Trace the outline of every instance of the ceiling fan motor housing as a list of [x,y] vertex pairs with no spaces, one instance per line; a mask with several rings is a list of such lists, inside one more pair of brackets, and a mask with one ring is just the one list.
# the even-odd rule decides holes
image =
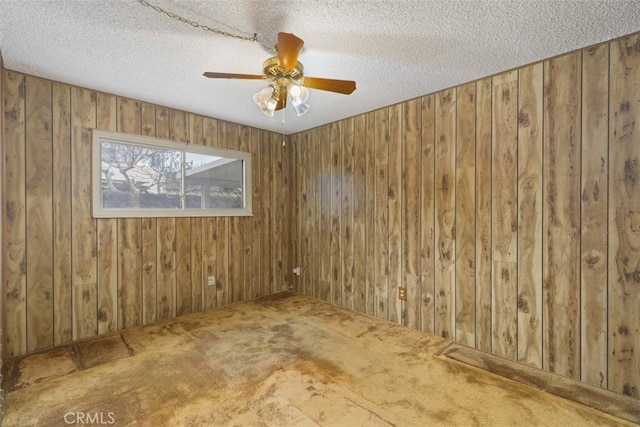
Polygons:
[[292,81],[299,85],[303,85],[304,70],[303,65],[299,62],[297,62],[294,68],[290,70],[284,68],[279,65],[278,57],[272,57],[263,62],[263,72],[266,79],[274,81],[275,85],[281,90],[287,88]]

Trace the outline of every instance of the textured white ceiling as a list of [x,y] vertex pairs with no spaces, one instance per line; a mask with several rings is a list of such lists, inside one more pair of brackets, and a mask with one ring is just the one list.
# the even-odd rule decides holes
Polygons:
[[[395,0],[328,0],[322,1],[280,0],[148,0],[153,4],[201,24],[243,34],[257,33],[259,42],[242,41],[213,34],[169,18],[133,0],[0,0],[0,48],[6,68],[34,75],[278,132],[290,134],[352,116],[640,30],[640,0]],[[252,94],[266,85],[261,80],[213,80],[201,76],[204,71],[261,74],[263,61],[272,55],[265,47],[272,47],[279,31],[294,33],[306,42],[299,59],[308,76],[355,80],[358,89],[350,96],[312,90],[309,101],[312,110],[298,118],[290,107],[285,110],[285,125],[281,111],[272,119],[262,115],[252,101]]]

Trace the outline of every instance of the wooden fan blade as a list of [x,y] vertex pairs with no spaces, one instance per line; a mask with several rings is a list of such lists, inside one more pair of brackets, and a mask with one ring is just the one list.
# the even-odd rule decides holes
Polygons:
[[356,85],[355,81],[341,80],[323,78],[309,77],[304,77],[304,86],[310,88],[334,92],[344,94],[350,94],[356,89]]
[[264,76],[260,75],[242,74],[226,73],[210,72],[206,72],[202,75],[209,78],[215,78],[238,79],[264,79]]
[[300,53],[304,44],[304,41],[293,34],[280,32],[278,35],[278,43],[277,47],[278,59],[278,65],[288,71],[293,70],[297,62]]

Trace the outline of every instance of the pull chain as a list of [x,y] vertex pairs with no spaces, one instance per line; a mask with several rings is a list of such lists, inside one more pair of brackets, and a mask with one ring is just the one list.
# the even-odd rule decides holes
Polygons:
[[285,135],[285,110],[283,107],[282,112],[282,147],[284,147],[286,146]]

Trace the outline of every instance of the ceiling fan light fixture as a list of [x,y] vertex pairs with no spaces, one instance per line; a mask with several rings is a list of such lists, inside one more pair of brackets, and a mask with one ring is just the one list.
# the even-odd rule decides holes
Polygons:
[[310,105],[306,102],[309,96],[309,92],[307,88],[296,83],[291,83],[288,88],[288,92],[291,99],[291,102],[296,111],[297,117],[304,115],[310,109]]
[[253,98],[254,102],[259,108],[262,113],[269,117],[273,117],[278,101],[276,88],[272,85],[270,85],[253,94]]
[[298,57],[302,50],[304,42],[294,34],[279,32],[276,50],[277,55],[266,59],[263,63],[263,75],[230,73],[224,72],[206,72],[202,75],[208,78],[213,78],[257,80],[266,80],[270,82],[268,87],[262,89],[253,95],[254,102],[266,116],[273,117],[275,112],[286,108],[288,99],[294,107],[298,117],[309,112],[310,106],[307,102],[309,95],[309,88],[349,95],[356,89],[355,81],[333,79],[313,77],[305,77],[303,65],[298,61]]

